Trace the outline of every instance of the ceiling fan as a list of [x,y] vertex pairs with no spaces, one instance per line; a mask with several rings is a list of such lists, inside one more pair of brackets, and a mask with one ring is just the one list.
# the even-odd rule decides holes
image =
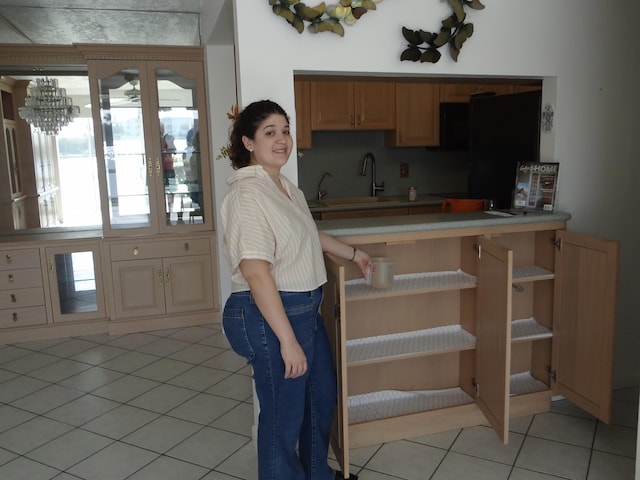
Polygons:
[[141,93],[137,86],[139,83],[138,79],[134,78],[128,75],[124,77],[129,81],[132,88],[125,91],[124,94],[128,99],[131,103],[140,103],[140,97]]

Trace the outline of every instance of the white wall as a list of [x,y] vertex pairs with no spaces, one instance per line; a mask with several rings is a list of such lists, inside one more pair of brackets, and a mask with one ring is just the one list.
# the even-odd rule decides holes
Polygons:
[[[633,23],[640,13],[640,3],[629,0],[535,0],[485,0],[486,10],[469,12],[469,20],[475,24],[475,34],[464,45],[458,63],[453,62],[445,51],[438,64],[400,62],[399,57],[405,43],[401,34],[401,26],[435,30],[450,11],[446,3],[438,0],[385,0],[352,27],[346,26],[344,39],[329,33],[314,35],[306,31],[300,35],[282,19],[273,14],[267,1],[234,0],[238,99],[241,106],[258,99],[269,98],[280,103],[295,121],[293,82],[293,72],[316,72],[357,74],[465,76],[532,76],[545,78],[543,103],[551,103],[555,111],[555,131],[542,137],[542,159],[561,162],[558,207],[574,215],[568,226],[572,230],[619,240],[622,245],[621,251],[615,385],[622,386],[640,383],[640,353],[636,346],[640,337],[640,307],[635,291],[640,283],[640,256],[636,248],[640,243],[640,227],[635,210],[635,183],[640,177],[640,149],[636,133],[640,114],[640,97],[637,92],[640,57],[632,48],[635,43]],[[228,176],[227,163],[214,162],[217,206],[225,192],[219,178]],[[229,102],[222,101],[220,105],[211,104],[211,116],[215,119],[226,112]],[[293,156],[283,172],[293,180],[297,180],[297,165]],[[229,293],[228,276],[220,274],[223,301]],[[211,99],[229,92],[218,92],[212,79],[209,84]],[[214,134],[214,152],[224,143]],[[212,52],[208,61],[217,62]]]

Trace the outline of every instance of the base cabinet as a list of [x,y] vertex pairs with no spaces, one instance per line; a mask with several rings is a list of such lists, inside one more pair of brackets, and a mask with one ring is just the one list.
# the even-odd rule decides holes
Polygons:
[[214,286],[213,275],[216,270],[214,250],[214,237],[210,235],[192,236],[187,240],[175,238],[163,240],[141,239],[135,243],[130,240],[112,243],[109,249],[113,290],[113,320],[150,319],[158,316],[177,315],[196,312],[209,312],[219,308],[218,294]]
[[609,419],[610,401],[617,243],[565,232],[564,225],[544,224],[493,227],[479,233],[463,229],[414,233],[347,237],[343,239],[374,256],[390,257],[395,263],[394,283],[389,289],[377,289],[366,285],[353,264],[326,254],[328,278],[322,310],[332,344],[338,379],[338,406],[331,443],[346,478],[349,471],[349,449],[489,422],[503,441],[508,442],[509,419],[549,410],[551,396],[557,392],[607,423]]

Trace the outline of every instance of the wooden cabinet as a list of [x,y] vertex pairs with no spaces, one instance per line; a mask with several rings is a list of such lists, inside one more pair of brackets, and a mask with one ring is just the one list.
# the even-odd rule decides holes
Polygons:
[[563,221],[535,224],[351,236],[342,239],[376,256],[389,257],[395,262],[394,284],[386,290],[366,286],[354,265],[330,255],[325,256],[329,279],[322,308],[333,349],[339,388],[337,415],[331,441],[343,472],[348,475],[349,449],[489,422],[504,442],[508,441],[509,419],[550,410],[550,397],[557,392],[604,421],[609,421],[617,243],[565,232]]
[[198,312],[209,312],[219,308],[218,292],[214,287],[213,275],[216,270],[214,251],[215,246],[213,234],[186,239],[175,238],[162,240],[144,239],[111,243],[110,248],[111,273],[113,285],[113,302],[114,320],[147,319],[149,323],[154,316],[173,316],[179,324],[179,314]]
[[395,87],[393,82],[381,81],[351,81],[329,80],[315,80],[310,83],[311,115],[311,130],[386,130],[395,128]]
[[440,140],[439,135],[439,85],[434,83],[415,82],[395,83],[396,113],[396,130],[385,132],[385,145],[390,146],[404,147],[423,146],[437,146]]
[[43,325],[47,323],[47,318],[45,304],[45,295],[42,272],[40,261],[40,251],[36,248],[24,248],[22,249],[11,249],[0,250],[0,329],[27,327],[37,325]]
[[296,143],[298,149],[307,149],[311,148],[312,144],[311,115],[310,86],[310,82],[305,80],[295,80],[294,84],[296,119]]
[[461,103],[469,102],[469,95],[492,92],[498,95],[514,93],[513,85],[509,84],[488,84],[466,83],[445,83],[440,85],[440,102]]
[[202,50],[178,50],[173,57],[162,60],[164,53],[155,52],[154,60],[141,60],[129,50],[120,54],[109,52],[107,60],[100,56],[102,47],[83,46],[87,54],[91,87],[94,124],[102,127],[96,129],[96,144],[100,167],[99,172],[104,232],[107,237],[135,234],[145,234],[212,230],[213,224],[210,165],[204,72],[202,59],[192,61],[187,58],[202,56]]

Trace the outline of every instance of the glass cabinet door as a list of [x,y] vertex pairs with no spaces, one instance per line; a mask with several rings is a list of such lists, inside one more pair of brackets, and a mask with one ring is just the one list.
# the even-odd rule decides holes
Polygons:
[[54,323],[104,318],[106,316],[103,293],[98,245],[89,245],[72,248],[67,247],[53,248],[47,248],[47,263],[52,302]]
[[202,161],[201,135],[206,134],[202,129],[204,123],[200,117],[200,96],[204,94],[203,86],[200,82],[200,69],[194,67],[187,61],[181,65],[168,67],[157,65],[152,66],[157,95],[157,114],[160,136],[161,162],[163,177],[163,216],[162,221],[164,228],[174,231],[176,226],[187,224],[193,228],[209,221],[208,201],[205,200]]
[[159,62],[152,61],[96,60],[88,62],[93,91],[94,123],[102,126],[95,136],[101,140],[96,144],[103,157],[101,169],[103,224],[106,236],[204,230],[212,229],[211,202],[204,75],[202,62],[190,61]]
[[111,229],[140,228],[148,228],[152,224],[149,180],[153,178],[152,164],[147,161],[144,130],[144,122],[140,88],[140,70],[136,68],[123,68],[110,75],[98,78],[99,110],[106,181],[108,224]]

